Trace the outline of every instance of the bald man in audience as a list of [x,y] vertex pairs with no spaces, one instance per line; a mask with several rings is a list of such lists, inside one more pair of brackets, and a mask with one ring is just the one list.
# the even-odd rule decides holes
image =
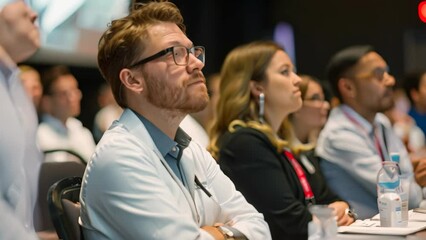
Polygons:
[[39,107],[43,92],[43,89],[41,81],[39,72],[34,68],[28,65],[19,65],[20,73],[20,78],[27,94],[31,99],[38,113]]
[[19,77],[19,70],[16,63],[24,61],[34,53],[40,46],[39,31],[35,24],[37,14],[28,7],[23,1],[16,0],[0,3],[0,111],[2,115],[0,119],[0,223],[0,239],[5,240],[23,239],[27,240],[38,239],[34,229],[33,220],[33,213],[37,195],[38,174],[42,159],[42,154],[37,150],[36,143],[37,115],[33,104],[26,94]]

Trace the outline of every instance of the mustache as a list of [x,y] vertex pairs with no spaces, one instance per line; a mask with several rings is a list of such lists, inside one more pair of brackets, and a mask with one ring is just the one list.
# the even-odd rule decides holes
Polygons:
[[196,78],[194,79],[201,78],[205,81],[205,77],[202,71],[200,70],[196,70],[195,73],[191,74],[191,78]]
[[387,95],[391,95],[395,92],[394,91],[392,87],[388,87],[387,89],[386,87],[385,94]]
[[195,71],[195,72],[191,74],[186,82],[187,82],[187,85],[195,82],[201,80],[206,84],[206,79],[203,73],[201,72],[203,71]]

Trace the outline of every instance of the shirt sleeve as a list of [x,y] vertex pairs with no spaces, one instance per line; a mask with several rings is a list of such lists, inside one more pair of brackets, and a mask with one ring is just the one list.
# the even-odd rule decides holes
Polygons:
[[209,184],[213,190],[213,194],[217,199],[221,207],[221,212],[218,220],[230,226],[235,228],[244,234],[249,239],[271,239],[270,231],[268,225],[264,220],[263,215],[260,213],[250,204],[247,201],[241,193],[237,191],[233,183],[221,170],[219,166],[207,151],[204,159],[207,159],[207,177],[210,183]]
[[19,239],[27,239],[29,240],[34,239],[34,240],[38,239],[34,231],[31,232],[26,229],[21,221],[16,217],[9,204],[2,198],[0,198],[0,211],[2,216],[0,219],[0,239],[6,240]]

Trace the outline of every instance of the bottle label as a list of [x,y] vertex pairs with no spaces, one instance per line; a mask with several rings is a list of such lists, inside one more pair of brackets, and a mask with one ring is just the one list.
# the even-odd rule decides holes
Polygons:
[[381,195],[378,199],[378,205],[380,214],[380,218],[381,226],[384,227],[397,227],[401,226],[402,222],[402,204],[401,199],[399,195],[393,192],[389,192],[391,193],[385,193]]
[[402,222],[402,227],[404,227],[408,225],[408,209],[409,205],[408,200],[408,193],[402,193],[400,194],[401,198],[401,206],[402,214],[401,218]]

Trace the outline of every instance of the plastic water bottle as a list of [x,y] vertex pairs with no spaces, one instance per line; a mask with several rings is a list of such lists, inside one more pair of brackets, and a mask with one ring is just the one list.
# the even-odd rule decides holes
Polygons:
[[[401,227],[405,227],[408,225],[408,221],[409,195],[409,184],[408,179],[403,177],[400,170],[399,168],[399,178],[400,180],[399,194],[401,198],[402,206],[402,220]],[[392,162],[394,162],[398,165],[398,169],[399,167],[400,160],[400,156],[399,153],[390,153],[390,157]]]
[[309,222],[308,227],[308,240],[333,240],[337,239],[337,224],[335,216],[333,213],[333,209],[325,205],[313,205],[309,207],[309,210],[313,216],[313,221]]
[[400,177],[399,179],[400,171],[398,166],[395,162],[389,161],[384,161],[380,170],[377,176],[378,200],[377,199],[380,216],[380,223],[381,227],[402,227],[402,202],[401,198],[399,194],[400,190]]

